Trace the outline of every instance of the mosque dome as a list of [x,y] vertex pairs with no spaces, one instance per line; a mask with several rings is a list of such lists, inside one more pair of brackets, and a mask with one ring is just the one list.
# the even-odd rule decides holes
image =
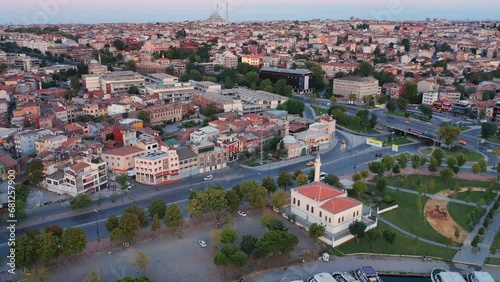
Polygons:
[[285,137],[284,137],[282,141],[283,141],[284,144],[293,144],[297,143],[297,142],[296,138],[290,135],[289,135]]

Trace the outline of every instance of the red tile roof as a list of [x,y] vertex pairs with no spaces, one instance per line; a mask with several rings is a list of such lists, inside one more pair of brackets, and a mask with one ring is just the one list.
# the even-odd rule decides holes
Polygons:
[[334,198],[329,200],[322,205],[321,204],[321,208],[325,210],[335,214],[344,211],[362,204],[362,203],[353,199],[346,197],[340,197],[338,198]]
[[303,186],[296,189],[297,192],[311,199],[319,201],[323,201],[330,198],[338,196],[344,193],[342,191],[332,187],[324,183],[320,182],[316,183],[317,182],[314,182]]
[[139,153],[144,151],[144,150],[131,146],[125,146],[127,147],[116,148],[118,149],[107,150],[102,153],[103,154],[107,155],[120,156],[125,156],[134,154]]

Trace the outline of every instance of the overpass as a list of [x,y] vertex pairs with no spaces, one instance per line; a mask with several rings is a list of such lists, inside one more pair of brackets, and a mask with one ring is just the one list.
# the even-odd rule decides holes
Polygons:
[[380,122],[379,125],[384,126],[393,130],[396,130],[400,132],[404,132],[406,136],[407,135],[411,135],[422,139],[426,139],[432,141],[435,145],[439,145],[443,142],[442,141],[437,135],[435,132],[428,130],[428,127],[424,126],[420,126],[418,125],[416,126],[412,124],[408,124],[404,126],[387,123]]

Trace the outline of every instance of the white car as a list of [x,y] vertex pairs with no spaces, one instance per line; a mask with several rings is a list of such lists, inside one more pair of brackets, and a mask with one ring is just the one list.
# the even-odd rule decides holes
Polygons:
[[208,181],[213,179],[213,176],[212,175],[208,175],[203,178],[205,179],[203,180]]
[[207,243],[203,240],[198,240],[198,244],[203,248],[207,247]]
[[248,215],[246,213],[242,211],[238,211],[238,214],[243,217],[246,217]]

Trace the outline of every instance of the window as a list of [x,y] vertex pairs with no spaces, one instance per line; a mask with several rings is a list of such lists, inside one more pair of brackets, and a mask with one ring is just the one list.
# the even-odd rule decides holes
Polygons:
[[344,217],[342,215],[342,223],[344,221]]
[[359,209],[356,213],[356,216],[360,215],[359,214]]
[[340,223],[340,217],[338,220],[338,223]]
[[314,207],[311,207],[311,213],[314,213]]
[[353,212],[353,217],[355,217],[355,212]]
[[[319,215],[319,217],[322,217],[322,212],[320,210]],[[326,217],[325,220],[326,222]]]
[[296,198],[293,198],[293,204],[296,204]]
[[309,211],[309,205],[307,204],[306,206],[306,210]]
[[298,204],[297,204],[300,208],[300,200],[298,200]]
[[331,218],[329,218],[329,223],[331,223]]

